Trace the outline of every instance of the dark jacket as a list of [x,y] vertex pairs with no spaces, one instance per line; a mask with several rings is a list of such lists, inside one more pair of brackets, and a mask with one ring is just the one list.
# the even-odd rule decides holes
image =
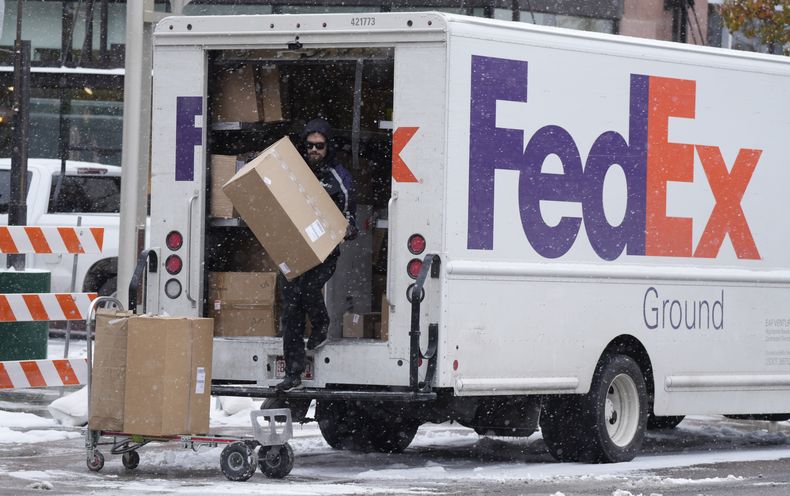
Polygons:
[[331,126],[324,119],[313,119],[306,125],[302,134],[303,142],[308,135],[316,132],[322,134],[327,140],[327,155],[323,160],[311,168],[331,198],[348,220],[350,226],[346,236],[347,239],[353,239],[358,231],[355,218],[356,210],[355,190],[351,174],[337,160],[335,147],[332,140],[333,136]]

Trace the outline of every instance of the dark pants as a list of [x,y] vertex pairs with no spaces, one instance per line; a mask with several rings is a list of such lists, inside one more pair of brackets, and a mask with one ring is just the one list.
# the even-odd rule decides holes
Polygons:
[[283,349],[286,367],[286,375],[301,375],[305,368],[305,350],[303,338],[305,329],[305,316],[309,317],[313,333],[326,332],[329,326],[330,320],[321,290],[335,272],[339,251],[335,251],[321,264],[291,281],[282,278],[281,283],[283,303],[282,310],[283,338]]

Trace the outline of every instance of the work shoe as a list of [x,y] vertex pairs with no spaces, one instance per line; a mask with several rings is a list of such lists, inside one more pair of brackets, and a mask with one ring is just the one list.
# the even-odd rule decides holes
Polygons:
[[306,346],[307,350],[315,350],[320,348],[326,344],[328,340],[328,334],[326,330],[325,331],[313,334],[308,338]]
[[299,376],[295,375],[286,375],[285,379],[274,387],[279,391],[284,392],[289,392],[294,390],[303,388],[304,387]]

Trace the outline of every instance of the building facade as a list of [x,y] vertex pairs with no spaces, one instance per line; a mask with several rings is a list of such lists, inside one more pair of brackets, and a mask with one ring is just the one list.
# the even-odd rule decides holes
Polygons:
[[[22,38],[31,41],[32,58],[29,156],[84,160],[112,164],[121,164],[124,56],[126,2],[121,0],[93,0],[71,1],[41,0],[23,3],[22,22]],[[176,12],[183,7],[184,15],[201,15],[434,10],[567,28],[698,44],[721,44],[720,25],[709,35],[709,17],[715,20],[716,7],[703,0],[588,0],[311,0],[199,0],[175,2],[155,0],[156,11]],[[5,2],[2,36],[0,40],[0,156],[7,157],[11,152],[11,104],[13,97],[13,57],[11,49],[16,35],[17,1],[9,0]]]

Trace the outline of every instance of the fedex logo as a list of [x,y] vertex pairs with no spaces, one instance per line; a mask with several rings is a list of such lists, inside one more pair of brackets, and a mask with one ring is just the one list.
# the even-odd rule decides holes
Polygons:
[[176,100],[176,135],[175,158],[175,181],[194,181],[195,163],[195,146],[202,146],[202,123],[203,99],[199,96],[179,96]]
[[[631,74],[628,142],[619,132],[605,131],[595,140],[583,165],[581,153],[569,131],[557,125],[543,126],[530,138],[525,149],[523,131],[496,127],[496,101],[528,102],[528,62],[478,56],[472,56],[469,177],[468,249],[493,250],[494,176],[496,170],[519,170],[519,210],[524,233],[536,252],[546,258],[562,257],[575,242],[583,219],[586,233],[594,250],[603,260],[614,260],[622,254],[635,255],[716,258],[727,234],[739,259],[759,259],[760,255],[740,203],[761,155],[761,150],[740,149],[731,167],[727,166],[718,146],[668,142],[668,121],[670,117],[695,118],[696,81]],[[692,242],[692,218],[667,216],[667,182],[693,182],[695,153],[699,159],[716,203],[695,247]],[[622,168],[626,179],[627,197],[625,216],[619,225],[610,225],[604,213],[603,185],[607,171],[615,164]],[[540,200],[581,203],[582,217],[563,217],[557,225],[547,225],[540,211]],[[556,155],[562,163],[563,174],[542,172],[542,165],[549,155]]]

